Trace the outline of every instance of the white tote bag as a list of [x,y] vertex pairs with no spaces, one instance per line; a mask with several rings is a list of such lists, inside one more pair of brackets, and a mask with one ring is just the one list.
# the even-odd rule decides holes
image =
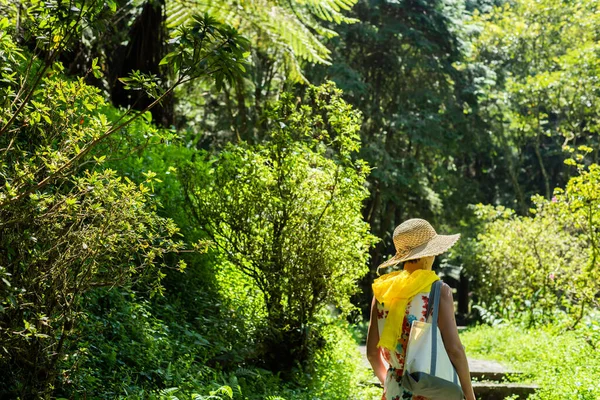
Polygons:
[[[432,286],[429,298],[428,309],[429,322],[413,321],[407,345],[407,351],[402,382],[402,386],[414,394],[427,397],[433,400],[461,400],[464,396],[455,370],[446,352],[438,326],[439,301],[442,282],[437,280]],[[434,314],[430,315],[430,308]]]

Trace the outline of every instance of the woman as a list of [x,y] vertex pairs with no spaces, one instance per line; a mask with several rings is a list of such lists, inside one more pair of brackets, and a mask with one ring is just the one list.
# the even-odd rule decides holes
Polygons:
[[[459,239],[460,235],[438,235],[427,221],[420,219],[411,219],[398,226],[394,231],[393,240],[397,252],[391,259],[380,265],[377,270],[404,262],[404,270],[386,274],[375,280],[373,284],[374,294],[367,340],[367,356],[375,374],[384,387],[383,400],[427,400],[423,397],[414,395],[400,385],[404,368],[404,359],[411,325],[414,320],[426,321],[426,312],[431,284],[440,278],[431,270],[435,257],[446,251]],[[443,284],[441,292],[439,307],[438,326],[448,355],[457,372],[463,392],[467,400],[475,400],[466,355],[459,337],[455,319],[452,293],[449,285]]]

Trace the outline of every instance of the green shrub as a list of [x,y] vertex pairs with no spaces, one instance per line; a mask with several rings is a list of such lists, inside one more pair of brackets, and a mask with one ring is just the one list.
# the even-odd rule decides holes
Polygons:
[[[131,287],[152,294],[161,293],[165,267],[182,270],[186,261],[168,255],[178,252],[183,246],[178,237],[179,231],[173,220],[158,215],[152,191],[158,179],[153,171],[144,171],[137,183],[120,175],[105,165],[119,140],[109,141],[114,136],[127,136],[127,125],[158,141],[170,140],[173,134],[151,128],[149,110],[177,86],[196,78],[212,80],[218,88],[242,74],[247,41],[234,30],[209,17],[193,16],[185,26],[180,26],[170,43],[173,50],[164,61],[172,68],[174,83],[164,92],[155,78],[136,71],[121,80],[127,88],[145,90],[154,101],[142,110],[116,111],[108,105],[98,89],[84,83],[88,73],[100,80],[103,70],[95,59],[85,77],[69,78],[56,60],[80,38],[97,34],[97,29],[106,29],[104,18],[115,13],[115,2],[37,2],[2,3],[3,17],[0,21],[0,61],[2,72],[0,110],[0,277],[0,370],[7,371],[0,383],[0,395],[49,398],[58,376],[69,376],[69,372],[59,369],[82,319],[82,300],[97,287]],[[15,36],[28,46],[18,46]],[[159,360],[146,360],[151,365]]]
[[[372,385],[373,375],[364,364],[346,323],[332,317],[320,316],[324,323],[321,329],[323,344],[305,364],[297,364],[291,380],[283,379],[280,374],[258,368],[238,360],[229,359],[226,363],[220,354],[215,355],[210,347],[226,345],[231,342],[227,338],[220,344],[217,329],[225,326],[220,324],[213,330],[212,324],[225,319],[222,314],[204,322],[208,325],[201,333],[198,327],[182,321],[181,311],[175,306],[150,301],[130,291],[101,289],[86,295],[86,316],[75,333],[77,340],[68,351],[69,356],[61,366],[64,372],[56,396],[108,399],[172,399],[207,398],[211,395],[224,399],[247,400],[279,399],[288,400],[358,400],[381,398],[381,389]],[[161,318],[159,314],[170,316]],[[234,318],[234,324],[240,323]]]
[[6,135],[0,136],[0,147],[4,148],[0,162],[0,260],[6,279],[0,289],[1,314],[0,321],[0,369],[11,371],[0,384],[0,392],[7,391],[11,393],[47,392],[58,375],[57,365],[73,327],[80,318],[79,303],[81,296],[94,287],[103,286],[127,285],[136,280],[147,285],[147,290],[158,291],[164,253],[177,251],[181,246],[175,237],[178,229],[171,220],[158,216],[152,208],[151,190],[147,182],[137,184],[121,177],[113,170],[79,171],[78,167],[87,158],[77,159],[85,148],[101,136],[109,124],[101,110],[105,104],[97,89],[84,84],[82,80],[71,81],[57,75],[42,79],[41,87],[33,98],[34,106],[21,116],[29,122]]
[[[255,369],[238,371],[237,382],[240,386],[242,397],[252,400],[261,400],[272,396],[290,400],[353,400],[380,399],[383,390],[373,385],[373,372],[364,364],[356,343],[352,336],[347,323],[337,320],[337,322],[331,321],[321,328],[322,337],[325,345],[314,352],[310,360],[306,363],[297,366],[292,379],[288,380],[281,380],[278,376],[268,371]],[[324,320],[331,319],[326,317],[322,316]]]
[[219,328],[227,325],[218,323],[224,319],[222,315],[205,317],[197,324],[186,321],[185,311],[161,299],[150,300],[132,291],[99,289],[88,294],[83,305],[86,312],[74,333],[77,340],[70,342],[67,351],[68,356],[61,364],[62,374],[57,395],[111,399],[118,398],[158,398],[161,391],[172,387],[183,393],[213,390],[220,385],[217,381],[221,375],[208,364],[216,365],[214,360],[228,343],[220,336]]
[[565,221],[560,221],[555,214],[543,211],[544,204],[541,200],[537,202],[538,211],[534,217],[520,217],[502,207],[480,206],[477,211],[478,215],[488,220],[483,233],[478,235],[475,247],[476,254],[468,267],[478,287],[475,293],[478,304],[506,319],[523,317],[530,324],[540,321],[552,319],[555,309],[568,306],[572,300],[565,290],[569,280],[575,278],[582,273],[587,257],[585,242],[565,229]]
[[375,387],[372,383],[374,379],[371,369],[363,364],[363,359],[348,327],[346,323],[338,323],[326,326],[321,332],[326,343],[325,347],[314,355],[315,373],[310,385],[311,389],[310,394],[307,398],[333,399],[380,399],[382,389]]
[[260,339],[262,333],[267,325],[266,310],[262,293],[253,280],[227,261],[221,261],[215,272],[215,277],[218,283],[220,299],[219,308],[219,314],[224,322],[221,332],[222,338],[230,345],[230,351],[220,357],[227,357],[221,361],[226,365],[228,360],[235,361],[240,365],[246,365],[253,362],[259,362],[261,354],[259,353]]
[[479,205],[475,211],[482,224],[480,234],[464,248],[470,250],[462,254],[467,270],[473,278],[475,302],[482,307],[484,314],[491,319],[522,319],[530,325],[552,321],[564,313],[571,316],[571,324],[576,325],[585,313],[586,307],[598,307],[596,295],[600,290],[600,262],[599,251],[600,235],[597,228],[600,224],[600,167],[594,164],[587,168],[580,167],[580,175],[571,179],[565,189],[556,189],[554,199],[546,200],[539,196],[533,198],[535,207],[530,217],[517,216],[513,211],[500,206],[496,207]]
[[305,103],[299,103],[290,95],[284,95],[266,115],[265,141],[261,144],[230,146],[209,160],[199,160],[185,168],[180,174],[191,214],[197,224],[205,230],[225,258],[251,279],[263,295],[269,330],[263,333],[262,350],[267,365],[275,370],[289,370],[295,363],[307,360],[312,346],[318,338],[316,314],[331,302],[345,312],[352,308],[348,297],[356,291],[356,280],[367,272],[367,250],[374,241],[361,214],[361,205],[367,194],[364,185],[368,168],[361,161],[353,161],[351,157],[358,148],[359,115],[341,99],[341,92],[330,85],[310,89]]

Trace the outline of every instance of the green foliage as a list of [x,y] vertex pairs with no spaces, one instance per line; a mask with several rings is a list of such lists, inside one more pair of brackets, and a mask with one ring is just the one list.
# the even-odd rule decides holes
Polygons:
[[[351,10],[358,23],[340,27],[340,36],[329,41],[334,62],[329,67],[317,66],[308,70],[307,75],[313,82],[332,79],[344,92],[345,99],[363,113],[364,119],[360,133],[362,145],[360,155],[373,169],[368,178],[370,196],[365,202],[363,214],[373,233],[383,239],[372,252],[371,273],[362,283],[364,292],[368,293],[377,265],[384,261],[394,249],[391,236],[394,227],[406,219],[418,216],[430,220],[440,232],[446,230],[444,224],[455,226],[468,215],[467,204],[492,201],[495,191],[489,181],[489,139],[481,134],[482,126],[477,115],[476,76],[465,64],[468,47],[465,29],[467,17],[462,1],[392,1],[362,0]],[[363,310],[368,310],[370,299],[368,294],[359,299]]]
[[[600,333],[596,310],[600,288],[600,169],[598,165],[598,2],[590,0],[442,1],[379,2],[347,0],[183,2],[0,1],[0,370],[5,371],[0,387],[0,397],[175,399],[358,399],[378,397],[343,319],[353,308],[349,296],[357,292],[356,281],[366,273],[367,252],[374,241],[367,227],[386,239],[372,254],[379,263],[394,224],[415,214],[432,219],[436,226],[465,224],[463,231],[479,232],[478,240],[465,241],[457,254],[473,278],[475,307],[495,329],[477,328],[464,335],[472,354],[509,361],[542,385],[538,399],[596,398]],[[179,100],[175,126],[165,130],[153,126],[152,108],[168,104],[174,91]],[[104,98],[119,84],[144,96],[122,95],[139,109],[116,110]],[[128,76],[116,76],[124,50],[157,68],[134,67]],[[336,80],[353,106],[333,86],[299,87],[293,96],[282,89],[307,79]],[[481,202],[506,206],[478,206],[472,225],[466,204]],[[522,332],[510,324],[519,321],[541,329]],[[163,6],[172,40],[163,42]],[[547,329],[546,322],[569,328],[565,333]],[[106,93],[89,85],[90,81],[105,87]],[[131,32],[149,33],[145,41]]]
[[99,289],[91,292],[84,299],[85,315],[74,333],[79,340],[68,343],[67,356],[61,363],[62,373],[57,395],[95,398],[162,399],[181,394],[186,398],[202,396],[222,396],[229,399],[231,380],[227,374],[219,372],[207,364],[213,364],[212,359],[228,341],[221,334],[227,323],[222,323],[225,317],[218,312],[190,320],[186,309],[172,299],[155,299],[151,301],[132,291]]
[[[330,321],[328,317],[322,316],[329,323],[322,330],[322,339],[325,343],[323,347],[316,351],[306,365],[295,372],[291,380],[284,381],[263,370],[237,370],[236,375],[243,398],[254,400],[270,399],[307,400],[316,399],[331,400],[346,399],[350,400],[369,399],[380,399],[382,390],[372,384],[373,377],[371,371],[363,365],[362,358],[345,322],[337,321]],[[234,399],[239,398],[234,394]]]
[[[119,176],[113,169],[101,167],[107,160],[107,153],[94,152],[115,134],[142,116],[149,122],[147,111],[167,94],[162,93],[142,111],[117,113],[110,109],[97,89],[86,84],[83,77],[69,79],[64,76],[62,65],[54,61],[82,30],[82,24],[91,25],[102,17],[103,4],[81,2],[65,9],[65,4],[34,3],[24,16],[22,28],[35,45],[32,55],[19,49],[13,37],[3,31],[0,37],[4,96],[0,110],[0,262],[4,279],[0,291],[0,367],[8,372],[0,387],[0,393],[28,397],[32,395],[49,396],[59,373],[59,365],[82,315],[80,306],[83,296],[95,287],[125,287],[135,284],[152,295],[163,290],[160,284],[165,266],[180,270],[186,267],[185,261],[166,257],[182,248],[182,243],[178,240],[179,230],[172,220],[158,216],[152,193],[154,183],[159,181],[154,172],[146,170],[138,183]],[[189,43],[198,52],[219,38],[223,54],[212,48],[211,68],[229,78],[229,68],[239,68],[243,39],[221,25],[216,28],[206,21],[196,18],[196,24],[204,23],[203,29],[218,31],[204,41]],[[172,139],[171,132],[152,129],[143,124],[136,126],[160,141]],[[145,90],[152,89],[153,79],[138,73],[137,80]],[[197,75],[187,76],[192,67],[185,64],[178,70],[187,80],[205,76],[193,69]],[[14,28],[5,18],[0,23],[8,31]],[[90,72],[99,75],[97,64],[93,63]],[[181,76],[171,89],[184,81]],[[105,113],[118,114],[110,120]],[[128,83],[133,87],[136,80],[131,78]]]
[[327,38],[335,37],[339,27],[357,21],[346,16],[346,12],[355,4],[357,0],[297,0],[280,2],[275,0],[217,1],[211,0],[192,4],[178,0],[166,1],[167,26],[172,30],[189,20],[194,12],[207,13],[220,21],[236,27],[250,42],[250,58],[246,66],[247,74],[243,77],[237,77],[234,84],[225,84],[220,91],[200,81],[177,92],[177,123],[189,130],[190,141],[197,143],[203,148],[222,149],[226,143],[245,141],[255,144],[260,138],[263,112],[268,102],[276,100],[281,92],[290,90],[298,83],[308,83],[306,67],[311,64],[328,64],[332,62],[331,51],[324,43]]
[[[586,400],[597,399],[600,395],[600,388],[596,378],[600,372],[600,352],[598,348],[599,328],[597,312],[593,317],[584,319],[585,324],[576,330],[563,332],[551,327],[532,329],[525,329],[511,325],[500,327],[480,326],[461,333],[461,340],[466,348],[467,355],[476,359],[487,359],[499,361],[514,370],[522,371],[525,375],[511,379],[537,383],[539,389],[529,399],[556,400],[570,398]],[[590,341],[589,336],[595,336],[595,341]]]
[[[54,63],[59,56],[71,46],[76,38],[81,35],[85,27],[93,31],[102,23],[113,7],[106,7],[100,2],[56,2],[50,1],[46,3],[36,0],[29,2],[8,2],[2,15],[9,17],[11,22],[5,17],[0,22],[3,31],[1,44],[3,56],[10,62],[3,66],[3,84],[6,97],[0,115],[0,135],[6,135],[7,131],[14,129],[13,123],[19,126],[30,122],[22,120],[22,114],[31,110],[31,102],[42,79],[47,77],[48,73],[61,72],[61,67]],[[25,41],[29,41],[33,49],[26,62],[16,63],[15,55],[21,52],[15,49],[13,36],[21,37]],[[106,4],[114,5],[112,1]],[[12,34],[9,39],[8,31]]]
[[[310,321],[311,345],[310,358],[303,363],[301,370],[294,370],[293,381],[283,380],[280,376],[253,366],[264,356],[264,349],[259,346],[268,323],[264,297],[256,282],[240,271],[237,265],[217,257],[190,254],[185,256],[187,266],[184,274],[166,270],[164,301],[169,307],[145,304],[147,318],[137,317],[129,322],[126,318],[130,309],[138,309],[141,305],[130,304],[114,315],[101,314],[96,317],[98,322],[119,318],[110,325],[120,326],[121,336],[94,335],[99,330],[95,324],[86,329],[90,344],[97,348],[109,348],[122,355],[119,374],[113,375],[108,367],[90,354],[84,366],[70,374],[73,381],[79,373],[80,390],[92,393],[83,376],[102,376],[114,393],[127,391],[132,398],[157,396],[161,398],[171,396],[182,399],[191,396],[208,396],[224,384],[232,389],[234,398],[260,399],[279,396],[286,399],[313,398],[318,390],[320,398],[339,399],[351,392],[355,398],[363,398],[373,386],[361,383],[368,380],[369,374],[360,364],[360,358],[356,353],[356,345],[346,334],[343,327],[330,326],[329,306]],[[136,182],[144,181],[149,171],[154,171],[153,192],[160,200],[159,212],[173,217],[181,226],[185,241],[194,242],[205,237],[195,224],[188,223],[193,219],[188,208],[183,207],[181,186],[186,181],[179,181],[177,173],[185,162],[199,155],[196,150],[186,147],[181,139],[172,133],[169,139],[160,143],[166,132],[159,134],[141,118],[131,125],[125,138],[114,137],[95,150],[100,154],[112,153],[105,163]],[[286,123],[295,128],[293,134],[304,135],[307,142],[349,168],[354,164],[348,157],[358,144],[351,139],[358,126],[347,122],[358,118],[332,89],[315,91],[306,102],[314,106],[314,111],[305,110],[299,115],[291,98],[273,107],[273,112],[287,115]],[[127,354],[133,354],[144,346],[134,342],[154,333],[150,332],[133,337],[128,332],[148,329],[155,324],[161,325],[169,337],[159,347],[150,345],[148,357],[141,357],[138,362],[129,360]],[[178,374],[165,378],[166,367],[161,366],[162,375],[156,376],[160,362],[152,354],[161,351],[167,355],[173,354],[169,342],[177,342],[179,354],[196,354],[188,365],[179,360]],[[200,348],[190,347],[180,338],[183,329],[198,332],[211,344]],[[305,127],[311,123],[323,128],[321,141]],[[286,144],[294,145],[283,133],[279,133]],[[206,365],[215,366],[225,372],[206,369]],[[138,324],[146,318],[153,320],[152,324]],[[194,372],[200,367],[198,363],[203,363],[202,375]],[[169,362],[175,363],[176,356],[169,356]],[[274,140],[270,132],[264,139]],[[91,307],[91,313],[97,313],[97,308]],[[334,165],[322,160],[324,166]],[[347,363],[338,361],[346,356]],[[274,123],[281,129],[278,118]],[[306,161],[293,159],[303,165]],[[154,377],[151,382],[145,374]],[[119,382],[118,376],[127,377]],[[309,154],[305,149],[300,155]],[[197,161],[199,167],[205,162]]]
[[192,81],[199,80],[206,84],[214,86],[217,92],[223,89],[224,82],[232,84],[243,77],[246,72],[246,59],[249,55],[247,39],[240,35],[237,30],[227,25],[220,23],[206,13],[204,16],[193,15],[191,20],[174,31],[169,42],[172,51],[163,57],[156,68],[165,65],[170,69],[171,81],[163,82],[157,74],[147,73],[136,70],[131,71],[127,77],[119,77],[119,81],[123,84],[125,90],[135,90],[142,91],[152,100],[146,105],[140,105],[135,113],[129,118],[121,117],[126,121],[116,127],[121,128],[142,115],[151,117],[149,110],[167,100],[174,90],[183,85]]
[[[496,7],[488,14],[475,13],[472,26],[480,33],[474,38],[471,64],[478,66],[482,74],[479,94],[481,115],[488,123],[494,146],[508,173],[508,183],[514,188],[506,194],[513,197],[515,206],[522,215],[527,212],[527,200],[532,194],[541,193],[549,200],[552,195],[552,187],[565,184],[570,173],[561,162],[569,156],[563,146],[572,143],[598,148],[598,94],[595,90],[599,65],[597,35],[599,3],[593,0],[566,2],[559,0],[519,0]],[[593,153],[593,162],[598,162],[598,150]]]
[[72,82],[57,78],[45,78],[38,96],[45,99],[43,103],[32,99],[31,106],[22,114],[23,126],[0,138],[2,144],[0,204],[0,263],[6,278],[0,292],[1,310],[0,341],[3,351],[0,360],[3,370],[9,371],[2,383],[2,393],[47,393],[57,374],[56,365],[64,353],[64,347],[80,317],[79,302],[82,295],[95,286],[128,285],[135,279],[152,291],[159,290],[163,254],[179,250],[181,244],[175,239],[178,229],[170,220],[159,217],[153,212],[150,187],[120,177],[112,170],[86,171],[68,175],[78,164],[73,162],[85,148],[102,134],[108,122],[98,110],[104,103],[95,90],[79,81]]
[[215,276],[218,286],[218,290],[222,300],[219,304],[219,312],[225,323],[221,330],[221,334],[229,349],[219,356],[224,365],[235,365],[246,360],[256,359],[260,356],[259,351],[260,337],[267,324],[267,317],[264,296],[254,280],[246,275],[238,268],[225,260],[216,259],[218,263],[216,267]]
[[279,2],[270,0],[253,0],[241,5],[236,1],[212,1],[196,3],[190,8],[190,4],[179,0],[172,0],[167,3],[167,27],[174,28],[189,20],[193,12],[208,13],[223,22],[236,27],[251,40],[253,47],[262,51],[276,61],[276,68],[293,81],[306,81],[301,69],[300,61],[305,60],[312,63],[329,63],[330,50],[322,43],[322,38],[328,38],[338,35],[335,31],[325,27],[322,21],[328,21],[338,24],[355,22],[355,20],[344,16],[344,11],[349,10],[357,0],[320,0]]
[[[114,398],[124,393],[132,393],[150,388],[163,387],[187,373],[195,357],[199,356],[199,349],[209,344],[207,340],[185,323],[181,326],[158,319],[152,312],[148,300],[136,299],[133,293],[121,292],[114,290],[96,290],[86,296],[84,305],[86,312],[75,333],[80,340],[72,343],[62,376],[64,388],[75,388],[71,394],[80,397],[93,395],[98,398]],[[170,328],[178,328],[171,333]]]
[[[292,381],[285,381],[277,374],[245,364],[237,359],[234,368],[224,371],[214,362],[226,360],[221,356],[214,358],[214,348],[233,341],[222,331],[232,325],[240,326],[234,311],[225,308],[205,317],[197,323],[187,322],[182,308],[168,301],[150,301],[129,291],[99,289],[85,296],[86,315],[76,331],[78,340],[71,343],[68,352],[69,356],[62,363],[63,371],[57,396],[141,399],[217,399],[254,400],[271,399],[308,400],[316,398],[326,400],[379,398],[380,390],[369,383],[372,376],[365,366],[345,322],[321,315],[321,319],[326,322],[321,332],[324,344],[301,369],[296,370]],[[229,350],[235,354],[241,348],[235,347]]]
[[352,337],[345,322],[326,326],[322,333],[326,344],[325,348],[315,354],[314,360],[316,372],[312,375],[310,395],[306,398],[333,399],[378,399],[381,394],[381,389],[372,385],[373,376],[371,370],[363,365],[363,359],[358,350],[356,341]]
[[178,75],[177,82],[185,82],[198,78],[214,75],[215,87],[217,91],[221,90],[225,80],[231,85],[246,71],[244,59],[249,56],[248,47],[248,41],[229,25],[222,24],[206,13],[203,17],[194,15],[189,23],[178,27],[169,43],[175,48],[161,60],[160,64],[169,64]]
[[[79,317],[79,300],[82,295],[95,286],[128,285],[133,279],[145,283],[150,291],[159,290],[161,260],[165,253],[176,251],[182,246],[175,239],[178,229],[171,221],[157,216],[151,206],[151,191],[145,183],[137,184],[120,177],[113,170],[79,171],[87,153],[110,131],[110,121],[100,112],[106,105],[98,90],[85,84],[82,79],[68,80],[61,76],[61,66],[57,64],[47,71],[33,62],[28,67],[40,71],[23,79],[12,73],[8,86],[17,88],[4,104],[0,112],[4,123],[0,137],[1,156],[0,161],[0,258],[5,279],[0,296],[2,315],[0,331],[2,369],[9,371],[2,383],[2,393],[34,393],[47,394],[57,375],[56,365],[63,355],[65,343]],[[7,48],[5,70],[19,71],[18,58],[9,38],[5,36],[2,43]],[[87,162],[102,163],[103,156]]]
[[327,303],[333,303],[345,312],[352,308],[348,298],[355,290],[355,281],[365,273],[367,250],[374,241],[360,215],[361,202],[365,196],[364,181],[368,169],[364,163],[349,158],[358,148],[357,136],[359,117],[340,97],[340,93],[331,86],[310,89],[306,102],[297,104],[292,96],[286,95],[267,113],[268,124],[264,143],[253,146],[230,146],[210,160],[190,164],[182,173],[181,178],[194,219],[205,229],[224,256],[253,280],[263,294],[271,330],[267,336],[265,352],[289,366],[296,360],[307,359],[315,316]]
[[[557,307],[565,307],[576,301],[570,292],[565,292],[569,283],[583,272],[582,267],[587,259],[585,243],[567,231],[568,221],[561,221],[554,213],[543,212],[541,203],[535,217],[517,217],[511,212],[506,212],[505,216],[489,222],[477,239],[475,260],[468,262],[468,267],[479,287],[476,293],[477,302],[489,311],[496,311],[501,318],[512,319],[526,314],[526,320],[532,325],[539,319],[548,321]],[[494,214],[501,215],[504,210],[481,206],[477,211],[480,218],[489,218]]]
[[495,313],[497,317],[487,316],[490,320],[498,317],[511,319],[523,317],[529,324],[552,321],[560,310],[569,314],[573,326],[583,317],[586,306],[598,306],[596,296],[600,271],[598,260],[598,232],[600,200],[598,196],[600,189],[600,169],[596,163],[588,168],[582,168],[579,176],[572,178],[565,189],[557,189],[552,200],[548,201],[539,196],[534,199],[535,206],[532,217],[517,217],[513,211],[502,207],[478,206],[476,213],[483,223],[482,232],[472,244],[472,259],[466,253],[465,264],[477,285],[476,300],[487,312]]

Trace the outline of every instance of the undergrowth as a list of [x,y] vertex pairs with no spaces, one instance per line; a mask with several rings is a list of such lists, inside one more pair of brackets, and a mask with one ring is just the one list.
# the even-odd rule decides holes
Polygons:
[[600,398],[600,384],[597,378],[600,374],[600,325],[597,317],[587,317],[575,330],[568,330],[556,325],[549,325],[542,328],[528,329],[508,324],[494,327],[481,325],[461,333],[461,339],[466,349],[469,358],[499,361],[510,369],[523,374],[510,377],[512,381],[531,382],[538,384],[540,389],[528,399],[551,400],[567,399],[590,400]]

